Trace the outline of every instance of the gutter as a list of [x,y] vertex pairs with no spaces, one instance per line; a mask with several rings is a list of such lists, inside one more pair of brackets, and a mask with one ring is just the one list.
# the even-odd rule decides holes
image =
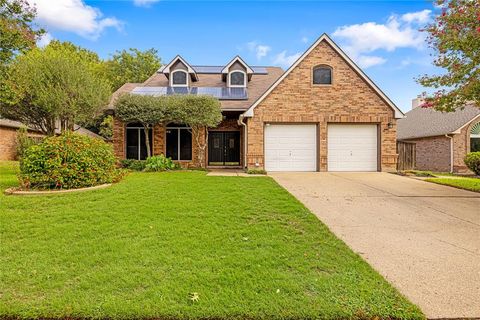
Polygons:
[[247,135],[247,125],[243,121],[245,117],[244,113],[243,113],[239,115],[238,124],[244,127],[244,151],[243,153],[244,157],[243,167],[246,168],[247,168],[247,144],[248,140]]
[[453,150],[453,136],[449,136],[449,134],[445,134],[445,138],[446,137],[450,139],[450,173],[453,173],[453,163],[454,159]]

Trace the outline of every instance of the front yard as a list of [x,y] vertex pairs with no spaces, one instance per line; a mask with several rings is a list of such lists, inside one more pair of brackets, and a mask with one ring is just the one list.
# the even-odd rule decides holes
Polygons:
[[480,179],[478,178],[460,177],[438,177],[436,178],[430,178],[426,179],[426,181],[433,182],[439,184],[450,186],[462,189],[478,192],[480,192]]
[[[0,317],[48,317],[55,318],[78,317],[110,318],[215,319],[288,319],[392,318],[410,319],[423,317],[420,311],[403,297],[365,262],[328,231],[324,225],[299,202],[268,177],[207,177],[204,172],[168,172],[164,173],[132,173],[122,182],[106,189],[74,194],[39,196],[0,196]],[[16,185],[16,163],[0,163],[0,190]]]

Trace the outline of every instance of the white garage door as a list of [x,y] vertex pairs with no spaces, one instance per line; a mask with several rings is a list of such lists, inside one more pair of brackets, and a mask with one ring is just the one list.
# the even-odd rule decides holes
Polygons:
[[377,159],[378,155],[377,148],[377,125],[350,124],[330,124],[328,127],[328,171],[377,171]]
[[265,171],[316,171],[316,160],[317,156],[316,145],[316,138],[317,134],[316,125],[305,125],[301,124],[297,125],[272,125],[265,126]]

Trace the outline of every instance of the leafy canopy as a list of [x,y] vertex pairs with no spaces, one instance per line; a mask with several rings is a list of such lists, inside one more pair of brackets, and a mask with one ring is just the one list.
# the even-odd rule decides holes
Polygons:
[[418,82],[424,86],[437,89],[432,97],[426,97],[425,106],[434,108],[443,111],[453,111],[464,106],[466,102],[473,101],[479,105],[480,101],[480,0],[437,0],[437,5],[443,7],[442,14],[436,17],[434,21],[424,29],[428,33],[427,42],[434,49],[437,57],[434,61],[434,65],[444,69],[445,73],[438,75],[425,75],[419,78]]
[[46,134],[53,135],[58,120],[61,124],[61,130],[72,129],[74,123],[86,122],[94,118],[100,109],[108,103],[111,91],[108,81],[95,72],[96,55],[83,49],[76,47],[70,43],[62,43],[55,41],[44,48],[35,48],[17,57],[10,65],[4,85],[0,93],[0,113],[7,117],[39,128]]
[[0,0],[0,71],[14,58],[17,53],[26,51],[34,47],[37,39],[44,33],[43,29],[36,28],[33,22],[36,15],[36,10],[25,0]]
[[106,75],[112,84],[114,92],[116,90],[124,84],[128,82],[136,82],[140,83],[143,82],[156,72],[161,65],[161,61],[155,49],[150,49],[145,51],[141,51],[135,48],[131,48],[128,50],[117,51],[113,54],[111,59],[105,62]]

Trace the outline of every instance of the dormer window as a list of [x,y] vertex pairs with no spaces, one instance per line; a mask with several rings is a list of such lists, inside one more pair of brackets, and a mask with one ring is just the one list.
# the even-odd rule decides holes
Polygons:
[[242,71],[237,70],[229,73],[228,81],[229,87],[246,87],[246,73]]
[[183,87],[188,86],[188,75],[186,71],[182,70],[176,70],[172,72],[171,77],[171,86],[174,87]]
[[321,65],[313,68],[313,84],[316,85],[331,85],[332,83],[332,68],[329,66],[325,65]]

